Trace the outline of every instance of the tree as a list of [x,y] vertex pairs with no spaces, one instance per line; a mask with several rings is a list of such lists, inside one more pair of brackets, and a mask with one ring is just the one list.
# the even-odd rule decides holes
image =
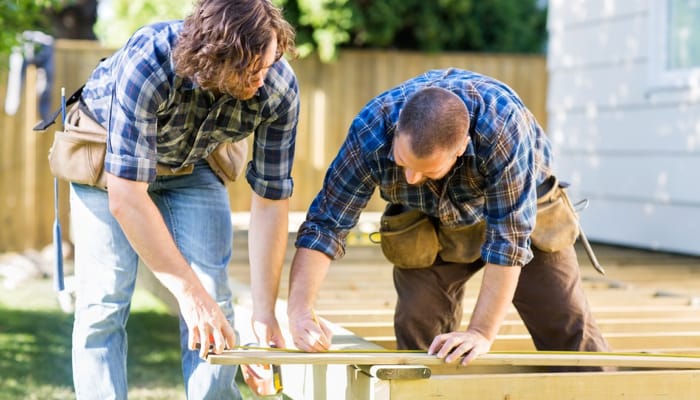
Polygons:
[[[60,0],[6,0],[0,2],[0,30],[0,54],[5,55],[9,54],[12,48],[16,46],[20,43],[20,37],[21,33],[27,30],[41,30],[45,31],[48,25],[48,21],[44,12],[48,8],[56,6]],[[6,61],[6,56],[1,58]]]
[[184,18],[192,9],[194,4],[194,0],[111,0],[108,12],[100,16],[95,27],[95,31],[100,41],[107,46],[122,46],[137,29],[147,24],[154,22]]
[[21,44],[22,33],[26,31],[40,31],[57,38],[84,39],[96,39],[92,28],[97,19],[97,0],[2,0],[0,4],[0,25],[4,29],[0,29],[0,55],[3,55],[2,60],[6,60],[6,55],[15,47]]
[[97,0],[63,0],[58,7],[54,7],[49,14],[51,19],[51,34],[57,38],[92,40],[97,40],[93,27],[97,20],[97,12],[98,4]]
[[[381,0],[273,0],[283,11],[285,16],[297,31],[297,45],[301,58],[314,53],[324,62],[334,59],[339,48],[388,48],[427,51],[543,52],[546,35],[546,9],[539,6],[542,0]],[[104,44],[115,46],[122,45],[136,29],[151,22],[184,18],[192,9],[194,0],[111,0],[111,15],[101,16],[96,27],[97,35]]]
[[334,58],[338,48],[389,48],[426,51],[473,51],[537,53],[543,51],[546,37],[546,9],[539,6],[541,0],[437,0],[433,1],[417,0],[279,0],[279,4],[285,8],[285,15],[298,31],[297,42],[302,57],[315,50],[322,61],[328,61]]

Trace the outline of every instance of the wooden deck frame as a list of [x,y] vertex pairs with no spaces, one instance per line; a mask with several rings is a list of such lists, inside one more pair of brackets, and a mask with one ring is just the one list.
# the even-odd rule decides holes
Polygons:
[[[472,398],[508,400],[557,399],[643,399],[700,399],[699,372],[695,364],[679,368],[663,365],[647,368],[631,363],[621,367],[618,372],[548,372],[538,365],[484,365],[485,359],[465,368],[432,364],[427,360],[413,360],[413,365],[385,364],[357,364],[358,360],[346,360],[347,364],[327,364],[322,360],[317,364],[282,364],[286,394],[296,400],[352,399],[359,400]],[[700,259],[604,247],[595,251],[608,272],[604,278],[582,264],[584,287],[596,321],[615,352],[638,352],[665,355],[683,352],[693,364],[700,354]],[[390,349],[393,345],[393,318],[395,294],[391,285],[391,270],[376,259],[338,261],[329,272],[316,305],[316,314],[334,323],[334,347],[341,349]],[[532,342],[515,310],[511,308],[491,352],[515,353],[533,351]],[[463,320],[468,322],[480,279],[477,275],[467,285]],[[247,277],[239,273],[239,282],[246,283]],[[277,310],[285,310],[284,303]]]
[[[685,356],[602,353],[490,353],[482,356],[466,367],[445,364],[438,358],[422,353],[341,350],[322,353],[312,353],[254,350],[234,350],[208,357],[211,364],[238,364],[275,363],[287,367],[306,368],[307,382],[310,369],[313,392],[308,392],[297,398],[320,400],[345,398],[355,400],[429,399],[462,398],[525,400],[565,398],[569,395],[578,400],[621,399],[671,399],[675,400],[696,399],[700,394],[700,358]],[[543,372],[540,367],[554,365],[585,366],[622,366],[618,372]]]
[[658,370],[652,371],[589,373],[485,374],[465,375],[441,375],[433,376],[429,379],[411,380],[379,380],[360,371],[354,374],[350,386],[351,390],[349,399],[364,400],[387,400],[391,399],[412,400],[449,399],[511,400],[573,399],[580,400],[653,400],[663,399],[682,400],[694,400],[700,397],[700,370]]
[[[212,364],[228,365],[245,364],[266,364],[357,365],[435,366],[440,367],[445,366],[459,368],[457,364],[447,364],[441,359],[423,352],[396,352],[380,350],[341,350],[313,353],[285,350],[236,349],[225,351],[220,355],[213,354],[208,357],[208,362]],[[468,366],[461,367],[463,373],[468,373],[471,366],[494,366],[587,367],[595,366],[608,367],[671,369],[700,369],[700,357],[683,355],[626,353],[560,352],[518,352],[504,353],[492,352],[478,357]]]

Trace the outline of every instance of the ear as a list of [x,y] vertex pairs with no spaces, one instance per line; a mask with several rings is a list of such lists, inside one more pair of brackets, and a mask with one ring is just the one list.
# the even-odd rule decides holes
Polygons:
[[458,147],[458,151],[457,155],[460,156],[464,154],[465,152],[470,139],[469,134],[467,133],[464,138],[461,142],[459,149]]

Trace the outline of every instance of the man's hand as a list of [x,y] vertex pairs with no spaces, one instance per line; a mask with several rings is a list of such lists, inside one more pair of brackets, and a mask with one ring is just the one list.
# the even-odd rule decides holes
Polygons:
[[303,248],[298,248],[292,261],[290,276],[290,286],[287,310],[290,330],[295,346],[300,350],[312,352],[319,352],[328,350],[331,344],[332,332],[322,320],[318,319],[313,311],[313,305],[320,287],[329,267],[331,260],[327,255],[315,250]]
[[448,363],[452,363],[463,357],[461,364],[466,365],[480,355],[489,352],[492,343],[482,335],[475,331],[468,330],[465,332],[452,332],[439,335],[435,337],[428,350],[428,355],[435,355]]
[[480,355],[488,352],[504,318],[508,307],[512,300],[518,281],[521,269],[520,267],[507,267],[486,263],[480,291],[470,322],[469,327],[466,332],[452,332],[439,335],[435,337],[428,350],[428,354],[434,354],[450,363],[455,361],[464,356],[461,362],[462,365],[466,365]]
[[231,348],[236,344],[234,331],[225,317],[219,306],[203,287],[197,276],[174,242],[158,209],[148,194],[148,186],[146,182],[133,181],[115,176],[108,173],[107,177],[109,189],[109,203],[110,211],[122,228],[132,246],[150,269],[161,282],[177,299],[181,313],[189,331],[188,347],[193,351],[200,344],[200,357],[205,358],[212,344],[214,353],[220,354],[226,346]]
[[251,321],[253,332],[258,343],[269,346],[279,348],[286,348],[285,341],[281,329],[275,316],[274,315],[266,317],[259,317],[254,314]]
[[200,357],[205,360],[210,349],[216,354],[220,354],[225,349],[233,348],[236,344],[236,338],[234,329],[231,326],[218,305],[209,294],[203,290],[195,294],[188,294],[177,296],[180,307],[180,311],[188,328],[189,334],[188,346],[190,350],[196,350],[199,345]]
[[293,312],[289,312],[289,327],[296,347],[300,350],[310,352],[321,352],[329,349],[330,347],[333,334],[324,322],[316,317],[312,310],[297,313]]

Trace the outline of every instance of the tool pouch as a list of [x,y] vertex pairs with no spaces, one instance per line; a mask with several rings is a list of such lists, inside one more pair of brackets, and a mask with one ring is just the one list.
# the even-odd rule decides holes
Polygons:
[[248,153],[248,143],[245,138],[236,142],[228,142],[220,143],[216,148],[206,159],[210,167],[219,178],[225,184],[235,181],[241,174],[246,164]]
[[439,249],[438,238],[432,222],[427,215],[417,210],[409,209],[397,204],[388,204],[380,220],[381,248],[386,258],[397,267],[404,268],[423,268],[430,267],[435,262]]
[[538,187],[538,194],[536,224],[531,236],[532,245],[545,252],[556,252],[574,244],[579,234],[578,218],[568,198],[564,188],[555,176],[551,177]]
[[106,178],[104,174],[104,164],[107,132],[104,127],[81,112],[78,103],[70,109],[66,115],[64,131],[55,131],[54,141],[48,155],[49,167],[54,176],[69,181],[97,187],[106,188]]
[[438,237],[441,249],[439,253],[441,259],[448,262],[463,263],[470,263],[475,261],[481,257],[481,248],[485,239],[486,224],[484,219],[474,224],[465,226],[450,227],[440,226],[438,230]]
[[[106,177],[104,173],[104,162],[105,158],[107,133],[106,129],[80,109],[80,104],[76,104],[67,112],[64,131],[55,131],[54,140],[48,156],[50,170],[54,176],[73,182],[102,188],[106,188]],[[243,170],[247,159],[248,145],[246,139],[235,142],[222,143],[205,159],[213,171],[219,177],[224,184],[234,181],[239,177]],[[157,175],[184,175],[192,173],[194,165],[190,165],[183,168],[174,169],[161,164],[157,164]]]

